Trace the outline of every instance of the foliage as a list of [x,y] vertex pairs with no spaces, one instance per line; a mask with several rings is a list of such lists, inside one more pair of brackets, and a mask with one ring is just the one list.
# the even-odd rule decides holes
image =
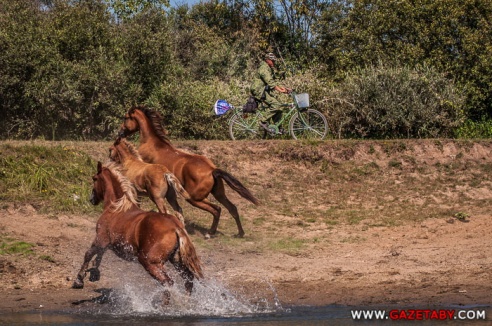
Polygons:
[[326,112],[333,129],[340,138],[350,136],[376,138],[399,138],[448,137],[453,135],[454,129],[461,125],[464,116],[461,110],[463,97],[451,80],[427,67],[419,67],[415,69],[410,69],[406,67],[388,67],[380,64],[380,66],[357,70],[347,76],[344,82],[331,89],[323,100]]
[[147,9],[154,8],[169,7],[169,0],[104,0],[112,10],[116,16],[121,19],[127,19]]
[[321,62],[326,65],[326,73],[337,78],[345,78],[347,70],[374,65],[380,61],[396,63],[411,66],[424,65],[432,67],[447,74],[456,81],[458,86],[466,91],[466,111],[473,118],[492,115],[492,61],[490,57],[492,46],[491,24],[492,20],[492,2],[485,0],[466,0],[462,1],[448,0],[424,0],[420,1],[374,0],[369,1],[347,0],[335,0],[323,13],[317,28],[318,41],[317,54]]
[[[423,66],[445,75],[463,92],[465,102],[452,100],[452,106],[467,118],[470,129],[461,129],[455,135],[450,132],[451,125],[436,125],[427,131],[403,130],[396,126],[380,132],[358,130],[339,132],[339,136],[397,137],[443,135],[463,137],[489,134],[470,130],[492,117],[492,36],[491,32],[492,2],[483,0],[397,1],[313,0],[212,0],[172,7],[167,0],[0,0],[0,109],[4,116],[0,123],[0,138],[40,139],[113,139],[125,111],[134,104],[148,104],[166,114],[166,123],[177,138],[223,138],[224,124],[208,115],[215,100],[222,98],[241,106],[248,96],[248,86],[265,51],[274,51],[281,59],[279,64],[290,72],[285,84],[311,94],[312,102],[324,109],[333,89],[346,93],[347,84],[357,79],[361,71],[384,62],[394,67],[404,66],[418,70]],[[351,103],[362,103],[366,98],[350,99]],[[359,87],[371,89],[371,84]],[[399,111],[395,106],[387,110]],[[446,129],[437,132],[437,126]],[[331,121],[339,127],[341,122]]]
[[492,120],[475,121],[468,119],[464,123],[461,127],[457,129],[456,134],[456,138],[475,139],[488,138],[492,138]]
[[224,139],[227,137],[226,124],[223,117],[216,117],[213,112],[213,104],[219,99],[225,99],[235,106],[242,106],[246,100],[246,95],[245,85],[238,85],[231,83],[226,83],[219,80],[211,80],[204,82],[199,81],[177,80],[163,86],[149,101],[150,106],[156,108],[162,113],[164,120],[164,125],[169,132],[172,139],[184,139],[188,138],[199,139]]

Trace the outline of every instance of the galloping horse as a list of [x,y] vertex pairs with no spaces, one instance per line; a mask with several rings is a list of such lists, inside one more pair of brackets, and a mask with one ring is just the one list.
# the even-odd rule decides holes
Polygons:
[[[164,285],[170,285],[174,284],[164,269],[164,263],[169,260],[179,272],[185,281],[186,291],[191,294],[193,287],[193,278],[203,278],[201,263],[197,256],[195,248],[185,229],[181,225],[180,221],[173,215],[144,211],[139,208],[135,199],[136,193],[130,182],[123,176],[114,163],[105,164],[104,166],[98,161],[97,174],[93,176],[93,190],[90,200],[93,205],[103,202],[104,210],[97,223],[96,232],[96,237],[90,248],[85,254],[82,266],[72,287],[77,289],[83,288],[86,272],[90,271],[90,281],[96,281],[100,279],[99,267],[105,250],[109,248],[119,257],[129,261],[138,260],[151,276]],[[95,254],[96,256],[93,269],[87,270],[89,263]]]
[[110,159],[115,162],[121,164],[123,168],[122,172],[133,184],[139,193],[145,193],[154,202],[161,213],[167,213],[165,206],[164,199],[165,197],[176,212],[180,220],[184,223],[184,219],[182,215],[182,209],[178,203],[176,194],[180,195],[185,199],[189,201],[191,198],[179,181],[166,167],[160,164],[152,164],[144,162],[136,149],[128,142],[124,139],[118,138],[110,148]]
[[125,137],[138,131],[140,135],[140,144],[138,151],[145,162],[164,164],[179,180],[191,197],[190,203],[194,206],[207,211],[213,215],[213,222],[209,232],[213,235],[217,231],[221,210],[220,206],[210,202],[206,197],[211,193],[221,204],[225,206],[236,221],[239,238],[244,235],[237,208],[226,196],[223,180],[244,198],[257,205],[260,203],[242,183],[227,172],[218,168],[205,156],[187,153],[176,148],[172,145],[162,124],[162,117],[158,112],[142,107],[133,107],[126,114],[118,136]]

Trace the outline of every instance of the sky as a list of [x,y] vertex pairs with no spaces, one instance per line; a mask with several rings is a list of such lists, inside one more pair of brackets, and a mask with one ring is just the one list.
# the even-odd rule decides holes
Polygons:
[[201,1],[208,1],[206,0],[170,0],[170,3],[172,7],[175,7],[180,5],[187,4],[190,6],[191,6],[195,4],[200,2]]

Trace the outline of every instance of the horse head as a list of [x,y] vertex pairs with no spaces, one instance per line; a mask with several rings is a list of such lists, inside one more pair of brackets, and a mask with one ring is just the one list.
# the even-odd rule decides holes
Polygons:
[[121,142],[122,138],[120,137],[118,137],[113,144],[109,148],[109,159],[114,162],[119,163],[121,163],[121,158],[117,147]]
[[124,120],[120,128],[118,135],[119,137],[124,138],[135,133],[136,132],[138,132],[140,128],[139,123],[136,117],[136,116],[141,109],[140,107],[132,107],[125,115],[123,119],[125,119]]
[[118,136],[124,138],[136,132],[140,132],[140,143],[144,142],[149,138],[153,138],[153,141],[157,141],[166,143],[170,145],[166,130],[162,123],[163,121],[163,117],[158,111],[141,106],[131,108],[125,115]]
[[97,173],[92,177],[93,183],[93,187],[90,198],[90,202],[94,205],[97,205],[103,200],[105,188],[102,173],[103,170],[101,162],[98,162],[97,167]]
[[110,206],[113,212],[126,211],[134,207],[138,208],[137,193],[131,182],[121,173],[121,166],[113,162],[104,163],[98,162],[97,169],[97,173],[92,177],[93,181],[93,189],[91,194],[90,201],[94,206],[102,202],[103,202],[105,208]]

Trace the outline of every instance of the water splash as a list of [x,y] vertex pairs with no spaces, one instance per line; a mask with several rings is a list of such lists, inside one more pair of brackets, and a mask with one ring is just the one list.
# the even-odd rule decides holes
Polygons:
[[187,295],[180,278],[176,275],[170,275],[176,282],[172,287],[168,288],[170,295],[170,302],[167,306],[162,304],[166,289],[153,280],[142,280],[141,276],[137,282],[133,277],[122,281],[109,292],[107,300],[108,305],[99,309],[98,314],[109,314],[115,317],[134,316],[185,317],[242,317],[281,311],[285,312],[280,303],[275,289],[270,281],[264,280],[259,283],[266,283],[266,287],[271,291],[273,298],[268,298],[264,296],[253,296],[248,298],[243,295],[230,291],[218,280],[211,278],[194,282],[194,288],[191,296]]

